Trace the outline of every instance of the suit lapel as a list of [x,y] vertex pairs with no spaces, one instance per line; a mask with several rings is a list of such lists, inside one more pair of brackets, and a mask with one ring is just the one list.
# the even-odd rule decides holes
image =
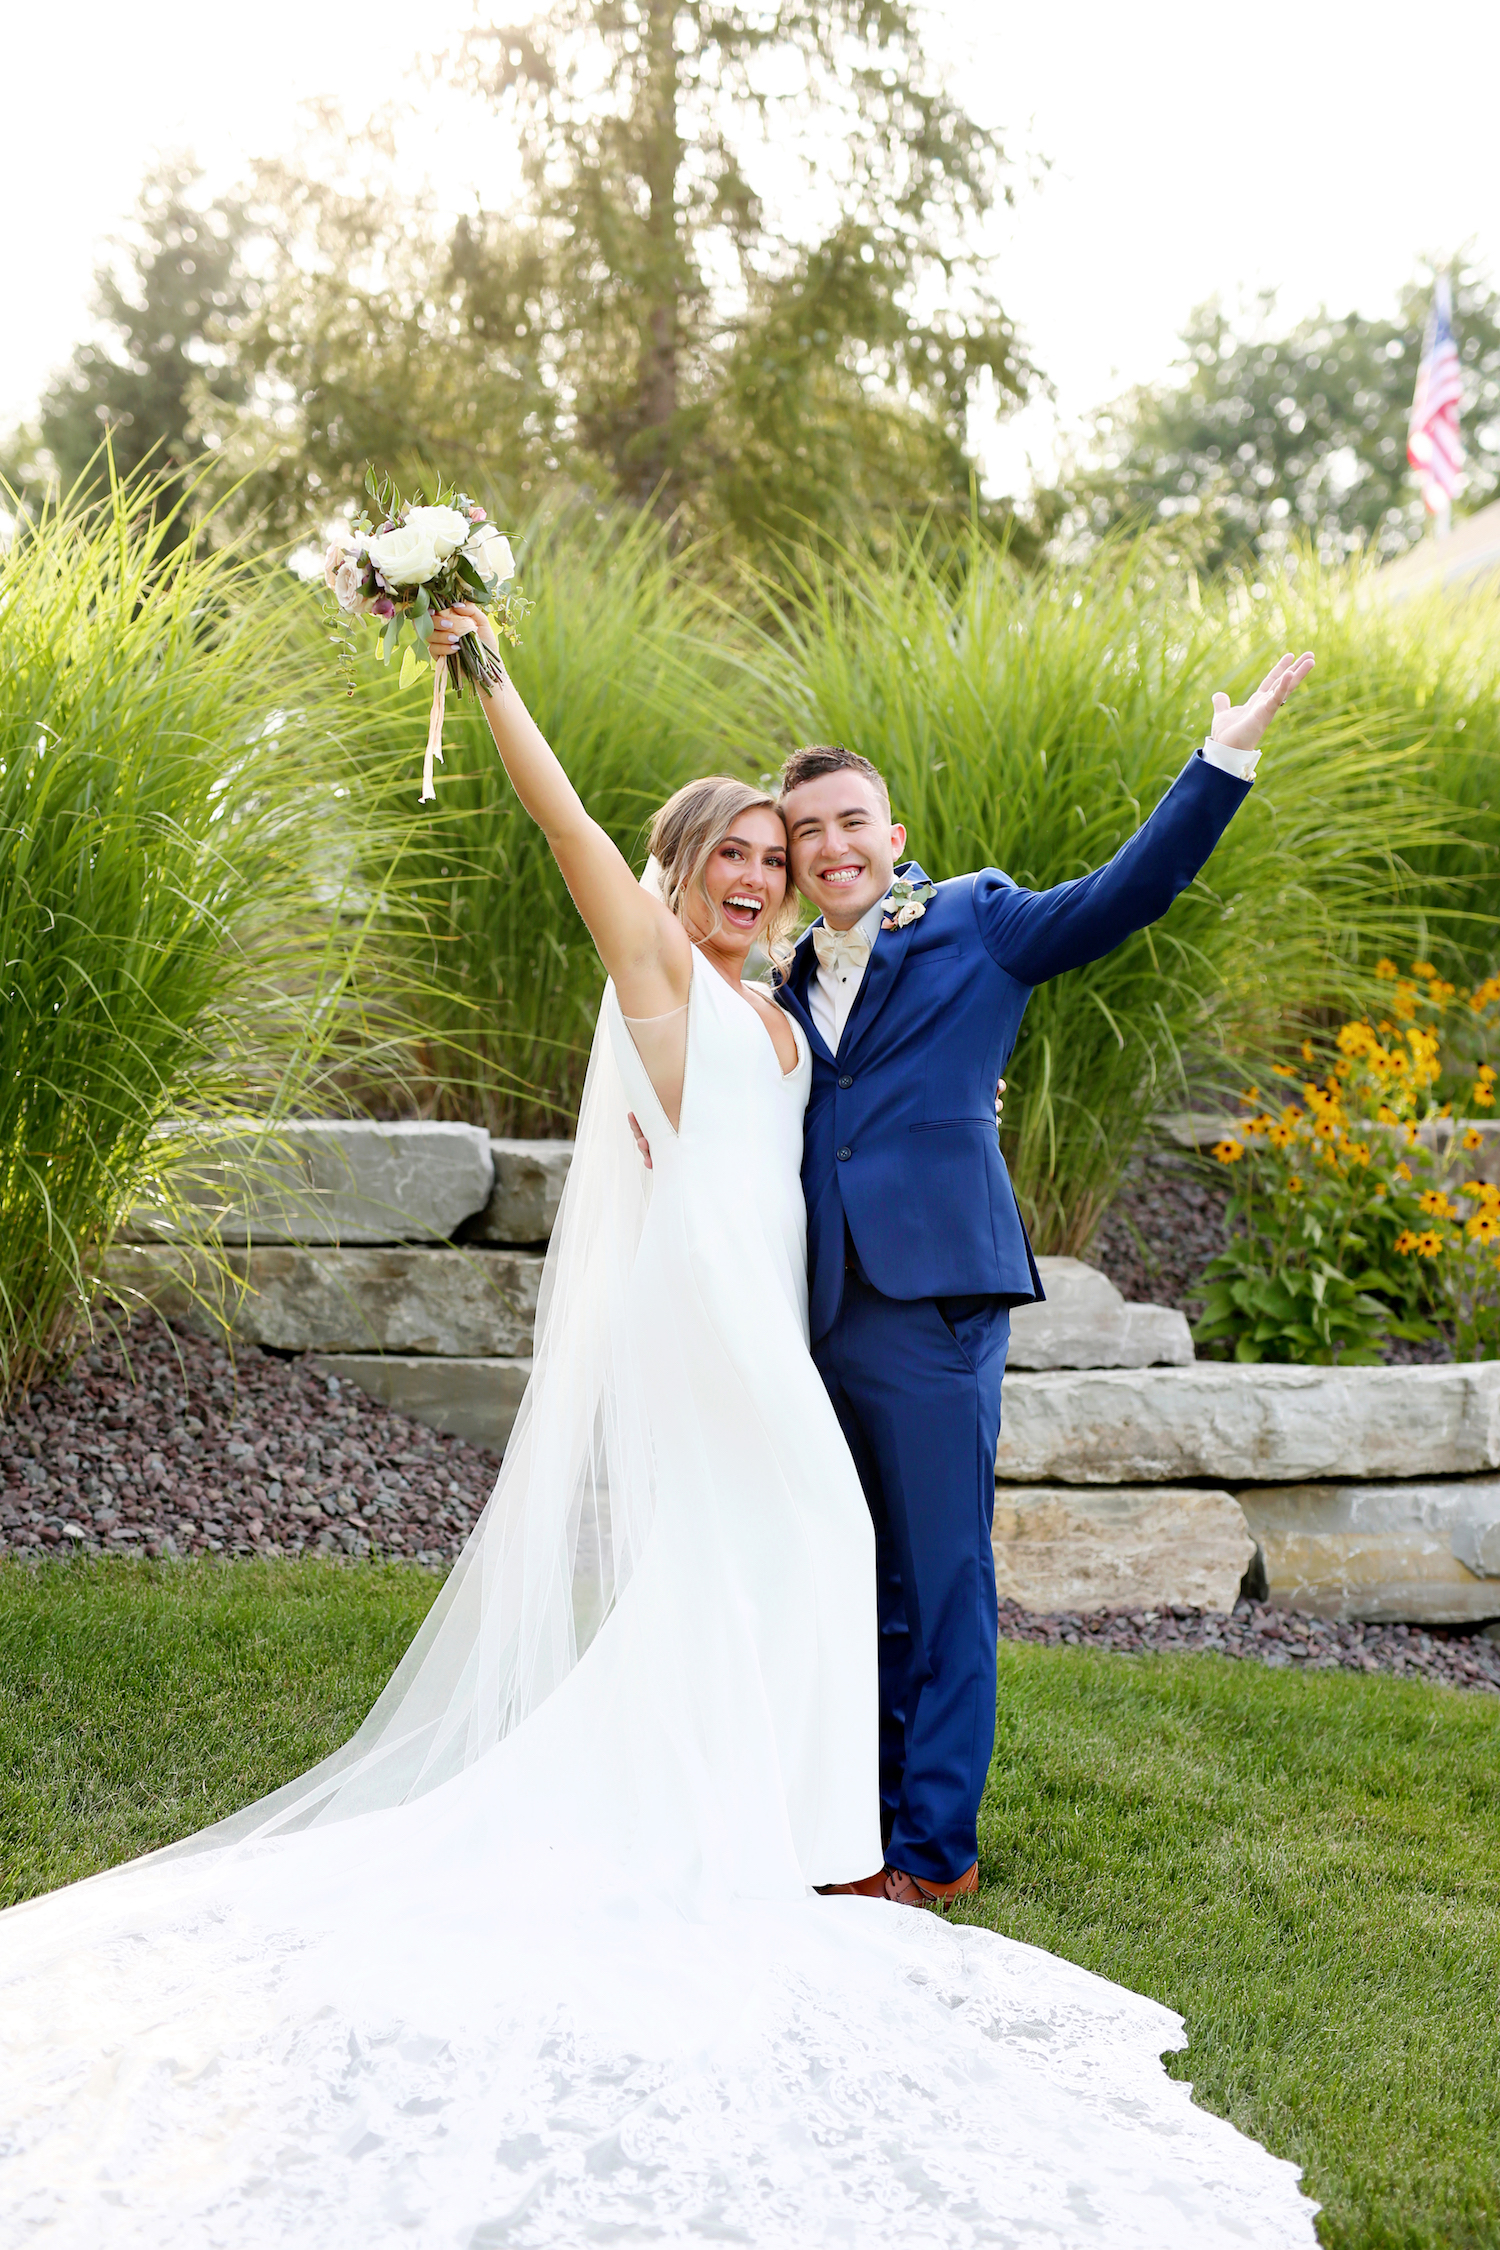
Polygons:
[[832,1065],[835,1060],[813,1018],[807,1000],[808,983],[816,967],[816,957],[810,935],[812,925],[797,944],[790,973],[785,983],[777,988],[776,996],[781,1005],[801,1023],[815,1053]]
[[[901,929],[879,931],[869,962],[840,1043],[840,1056],[849,1057],[869,1032],[890,994],[906,954],[916,922],[911,922]],[[900,864],[896,872],[920,884],[928,880],[916,862]]]

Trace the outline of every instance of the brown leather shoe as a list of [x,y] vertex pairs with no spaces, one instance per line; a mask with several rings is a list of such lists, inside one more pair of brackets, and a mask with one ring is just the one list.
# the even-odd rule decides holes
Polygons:
[[855,1881],[815,1887],[819,1896],[851,1895],[882,1900],[886,1895],[886,1886],[889,1871],[883,1867],[873,1875]]
[[956,1898],[977,1894],[978,1886],[977,1861],[957,1879],[945,1884],[926,1881],[896,1868],[887,1869],[883,1894],[888,1901],[912,1907],[930,1907],[942,1913]]

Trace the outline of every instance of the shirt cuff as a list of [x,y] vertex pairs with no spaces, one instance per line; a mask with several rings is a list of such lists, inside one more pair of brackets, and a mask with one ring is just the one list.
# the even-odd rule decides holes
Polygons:
[[1253,782],[1260,755],[1260,749],[1242,750],[1218,742],[1210,737],[1202,744],[1200,754],[1206,762],[1244,782]]

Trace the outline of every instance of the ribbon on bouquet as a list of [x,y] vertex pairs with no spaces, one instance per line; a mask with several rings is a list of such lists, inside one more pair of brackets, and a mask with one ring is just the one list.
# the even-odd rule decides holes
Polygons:
[[443,762],[442,735],[445,711],[448,658],[440,655],[434,662],[434,685],[420,796],[420,802],[435,801],[434,762]]

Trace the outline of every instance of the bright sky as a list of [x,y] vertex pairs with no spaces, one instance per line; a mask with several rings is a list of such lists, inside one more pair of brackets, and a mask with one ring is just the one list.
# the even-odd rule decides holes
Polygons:
[[[1500,75],[1500,9],[1494,0],[1449,0],[1441,13],[1441,54],[1452,59],[1443,99],[1430,90],[1439,49],[1413,47],[1414,19],[1387,0],[1261,0],[1253,7],[1204,7],[1201,0],[1074,0],[1071,6],[933,0],[932,51],[951,66],[973,108],[1051,166],[996,233],[998,288],[1059,395],[983,439],[993,481],[1013,490],[1052,458],[1059,415],[1064,428],[1126,383],[1162,374],[1189,308],[1216,291],[1228,300],[1272,284],[1289,318],[1318,304],[1385,313],[1422,253],[1473,247],[1500,278],[1500,165],[1494,157],[1493,97]],[[9,19],[3,48],[8,92],[5,151],[12,207],[0,250],[0,425],[28,412],[46,376],[86,329],[91,273],[106,237],[122,223],[155,151],[195,150],[217,187],[230,185],[247,158],[292,146],[300,101],[331,95],[354,120],[391,100],[416,107],[401,133],[403,164],[456,206],[473,186],[502,197],[511,171],[492,122],[422,88],[418,36],[437,50],[470,19],[470,0],[425,0],[421,10],[390,0],[258,0],[248,9],[208,9],[179,0],[77,0],[61,17],[32,7]]]

